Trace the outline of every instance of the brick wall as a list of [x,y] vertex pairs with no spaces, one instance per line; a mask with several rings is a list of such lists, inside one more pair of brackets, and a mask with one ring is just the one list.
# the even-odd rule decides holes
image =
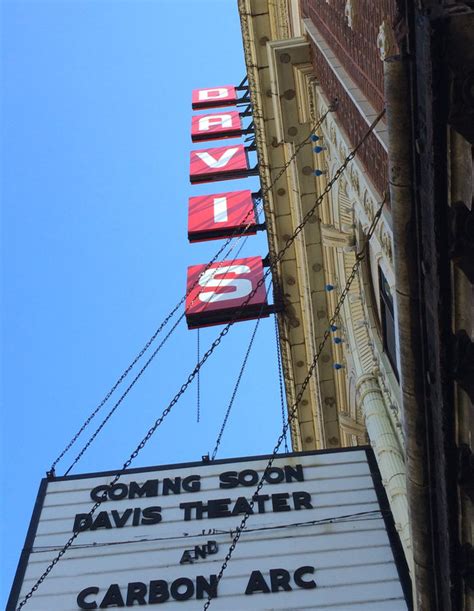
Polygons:
[[[334,97],[338,99],[337,115],[340,123],[346,132],[350,141],[353,145],[357,144],[368,129],[368,124],[361,115],[344,88],[319,50],[317,46],[311,43],[312,61],[316,71],[319,82],[330,102]],[[381,194],[388,188],[388,155],[375,135],[371,134],[359,151],[358,156],[366,168],[372,181]]]
[[356,9],[354,25],[352,29],[348,26],[344,13],[346,0],[301,0],[301,5],[304,17],[309,18],[319,30],[326,40],[341,63],[359,87],[377,110],[382,110],[384,97],[383,88],[383,67],[376,44],[379,27],[385,18],[391,26],[394,22],[396,11],[396,0],[355,0],[354,5]]

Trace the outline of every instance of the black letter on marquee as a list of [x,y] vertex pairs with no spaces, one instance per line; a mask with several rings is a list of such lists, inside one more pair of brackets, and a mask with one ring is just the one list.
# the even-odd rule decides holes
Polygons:
[[216,575],[210,575],[210,583],[202,576],[197,576],[196,581],[196,599],[204,599],[204,592],[208,596],[212,598],[217,598],[217,591],[218,581]]
[[238,486],[238,480],[236,471],[228,471],[230,472],[225,472],[220,475],[220,488],[226,489],[230,488],[234,488]]
[[99,528],[104,528],[109,529],[113,528],[109,517],[107,511],[103,511],[98,514],[90,528],[91,530],[95,530]]
[[285,464],[284,471],[285,469],[286,482],[298,481],[300,482],[304,481],[304,477],[302,465],[299,464],[294,467]]
[[108,589],[105,596],[100,605],[100,608],[106,608],[110,606],[124,607],[125,606],[118,584],[112,584]]
[[133,511],[130,507],[124,511],[122,515],[116,510],[112,510],[111,513],[113,519],[116,527],[121,528],[126,524]]
[[148,604],[154,604],[166,602],[169,598],[169,594],[167,582],[163,580],[154,580],[150,581],[149,588],[149,595]]
[[[192,580],[187,578],[182,577],[177,579],[172,583],[170,588],[172,597],[176,600],[181,601],[187,600],[194,595],[194,584]],[[186,590],[180,594],[179,589],[182,585]]]
[[290,579],[290,574],[287,570],[283,569],[271,569],[270,574],[271,586],[272,592],[278,592],[280,588],[285,591],[293,591],[289,583]]
[[147,603],[145,598],[147,591],[147,587],[145,583],[139,582],[132,582],[128,584],[126,603],[126,606],[132,606],[136,602],[140,605],[146,605]]
[[181,559],[180,560],[180,564],[191,564],[194,562],[194,558],[191,554],[190,550],[185,550],[182,555]]
[[132,481],[129,485],[129,489],[128,498],[131,499],[145,495],[147,497],[154,497],[158,496],[158,478],[153,480],[148,480],[140,486],[140,484]]
[[308,573],[314,574],[314,567],[308,566],[304,566],[297,569],[294,574],[294,580],[297,586],[306,589],[313,589],[317,587],[315,580],[305,581],[302,578],[302,576]]
[[238,497],[235,503],[234,507],[232,511],[232,516],[244,514],[249,511],[249,514],[253,514],[254,512],[250,505],[249,501],[244,497]]
[[98,587],[88,587],[80,592],[77,597],[77,604],[79,608],[84,609],[97,609],[97,602],[85,602],[85,598],[90,595],[96,595],[100,592]]
[[251,574],[247,587],[245,591],[245,595],[250,595],[256,592],[270,593],[270,589],[267,584],[264,578],[259,570],[254,570]]
[[182,482],[182,487],[184,491],[189,492],[198,492],[201,488],[200,475],[192,475],[184,478]]
[[76,514],[73,529],[74,532],[80,532],[89,529],[92,523],[92,518],[89,514],[85,514],[81,513],[82,514]]
[[299,510],[302,508],[309,509],[313,508],[311,501],[311,495],[308,493],[303,491],[293,492],[293,496],[294,506],[295,510]]
[[143,514],[142,521],[142,525],[150,525],[160,523],[162,519],[161,512],[161,506],[154,506],[148,507],[143,509],[142,516]]
[[90,495],[93,501],[99,502],[103,502],[107,500],[107,493],[109,489],[109,485],[103,485],[95,487],[91,492]]
[[286,499],[290,497],[289,493],[277,493],[272,495],[272,508],[274,512],[284,512],[292,510],[287,503]]

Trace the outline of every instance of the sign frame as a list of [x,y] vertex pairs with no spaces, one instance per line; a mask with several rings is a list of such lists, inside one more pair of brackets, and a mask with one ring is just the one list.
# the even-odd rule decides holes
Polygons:
[[[355,446],[343,448],[319,450],[306,452],[293,452],[278,454],[278,459],[296,459],[306,456],[316,456],[325,454],[359,452],[363,451],[366,456],[375,492],[380,508],[396,568],[408,611],[413,611],[413,601],[410,574],[403,549],[390,508],[388,499],[373,450],[370,446]],[[14,611],[19,603],[19,596],[39,524],[41,514],[46,496],[48,484],[53,481],[78,480],[96,477],[113,477],[121,469],[85,473],[74,475],[43,478],[40,484],[31,520],[19,561],[9,598],[6,607],[6,611]],[[142,474],[152,472],[199,467],[205,468],[209,461],[203,460],[199,461],[127,469],[122,475]],[[272,454],[258,455],[214,460],[211,464],[216,465],[236,464],[251,461],[268,461]]]

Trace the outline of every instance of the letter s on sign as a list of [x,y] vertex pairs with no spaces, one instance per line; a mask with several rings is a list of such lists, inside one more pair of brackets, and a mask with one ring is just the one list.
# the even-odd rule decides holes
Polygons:
[[243,265],[230,265],[228,266],[223,266],[206,270],[199,279],[199,284],[203,289],[214,288],[233,288],[233,290],[225,292],[209,291],[201,291],[199,294],[199,300],[205,303],[212,303],[247,297],[252,292],[252,284],[250,280],[245,278],[228,278],[225,274],[234,274],[239,275],[251,273],[250,267]]

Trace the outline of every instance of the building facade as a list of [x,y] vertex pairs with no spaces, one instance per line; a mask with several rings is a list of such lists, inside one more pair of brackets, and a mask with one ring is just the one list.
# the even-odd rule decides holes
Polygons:
[[[300,451],[371,443],[374,450],[411,574],[416,609],[473,609],[472,542],[472,431],[473,369],[472,246],[472,98],[467,94],[473,67],[473,12],[468,3],[421,2],[415,7],[400,0],[289,0],[239,0],[244,49],[253,108],[260,176],[266,197],[265,208],[270,254],[274,258],[317,201],[319,206],[279,263],[274,277],[284,308],[279,317],[280,344],[290,413],[316,355],[315,370],[296,408],[291,427],[293,448]],[[336,321],[330,321],[362,249],[366,254],[357,269]],[[376,221],[375,233],[366,245],[367,232]],[[331,324],[330,338],[321,345]],[[287,171],[277,178],[287,163]]]

